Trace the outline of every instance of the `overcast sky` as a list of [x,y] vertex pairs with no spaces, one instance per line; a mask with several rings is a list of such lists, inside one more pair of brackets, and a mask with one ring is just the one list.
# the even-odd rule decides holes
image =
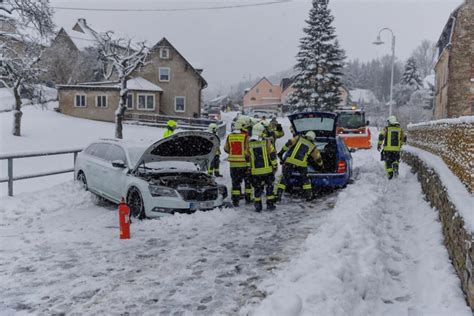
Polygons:
[[[70,28],[79,17],[83,17],[98,31],[114,30],[136,40],[146,40],[152,45],[165,36],[191,63],[204,67],[204,76],[209,84],[206,95],[211,96],[227,92],[228,86],[250,76],[254,78],[272,74],[291,68],[294,64],[299,42],[311,4],[311,0],[296,0],[273,5],[219,10],[164,12],[113,12],[91,11],[70,11],[55,9],[55,21],[58,26],[66,26]],[[339,40],[349,59],[367,60],[390,53],[390,45],[375,46],[371,44],[375,39],[379,29],[389,27],[394,31],[396,38],[396,54],[399,59],[405,60],[422,39],[436,41],[449,15],[464,0],[330,0],[330,7],[335,18],[334,23]],[[276,0],[249,0],[244,1],[209,0],[205,1],[193,0],[132,0],[94,0],[49,0],[53,6],[60,6],[88,8],[128,8],[145,9],[205,7],[240,4],[257,3]],[[382,39],[390,43],[390,33],[382,33]]]

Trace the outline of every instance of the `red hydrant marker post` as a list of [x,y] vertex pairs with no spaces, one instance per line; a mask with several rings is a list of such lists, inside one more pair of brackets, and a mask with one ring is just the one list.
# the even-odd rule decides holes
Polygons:
[[130,209],[128,205],[125,202],[124,198],[123,197],[119,205],[119,221],[120,235],[120,239],[130,239]]

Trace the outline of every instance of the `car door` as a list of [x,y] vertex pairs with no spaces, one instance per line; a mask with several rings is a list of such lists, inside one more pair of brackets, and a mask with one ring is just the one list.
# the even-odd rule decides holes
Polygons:
[[[106,163],[104,167],[103,180],[106,184],[104,187],[104,192],[110,199],[114,201],[119,202],[122,196],[125,189],[128,169],[127,161],[125,152],[123,148],[117,145],[111,144],[108,149],[106,156]],[[115,161],[121,161],[125,163],[125,168],[114,167],[112,164]]]
[[88,169],[90,170],[89,175],[86,174],[87,177],[91,179],[90,184],[91,189],[100,195],[104,195],[104,184],[103,177],[105,173],[104,166],[105,168],[106,156],[107,152],[110,145],[106,143],[96,143],[91,152],[91,156],[88,160]]

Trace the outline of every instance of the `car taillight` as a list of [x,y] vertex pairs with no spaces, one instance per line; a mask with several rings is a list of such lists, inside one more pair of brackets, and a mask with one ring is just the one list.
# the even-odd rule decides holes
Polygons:
[[358,130],[359,134],[361,134],[365,133],[365,127],[360,128]]
[[338,128],[336,129],[338,134],[340,134],[344,132],[344,128],[340,127],[336,127]]
[[341,161],[338,162],[337,167],[337,173],[345,173],[346,171],[346,162],[341,160]]

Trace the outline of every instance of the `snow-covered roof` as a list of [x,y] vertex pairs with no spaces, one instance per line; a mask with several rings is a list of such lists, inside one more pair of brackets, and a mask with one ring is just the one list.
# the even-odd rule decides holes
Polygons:
[[163,91],[162,88],[155,84],[141,77],[137,77],[131,79],[127,81],[127,87],[129,90],[144,91],[154,91],[159,92]]
[[220,102],[227,98],[229,96],[227,95],[221,95],[223,96],[218,96],[215,98],[211,100],[209,100],[209,103],[215,103]]
[[[141,77],[138,77],[127,80],[127,90],[140,91],[161,92],[164,90],[157,85]],[[58,85],[58,87],[67,88],[99,88],[120,89],[119,81],[101,81],[99,82],[88,82],[80,83],[73,85]]]
[[349,91],[351,100],[355,102],[366,103],[371,103],[378,102],[378,100],[372,91],[367,89],[355,89]]
[[[98,39],[99,33],[92,29],[87,23],[85,19],[79,18],[75,25],[71,28],[61,28],[66,33],[78,50],[83,50],[88,47],[92,47],[96,45]],[[61,34],[59,32],[58,36]]]

